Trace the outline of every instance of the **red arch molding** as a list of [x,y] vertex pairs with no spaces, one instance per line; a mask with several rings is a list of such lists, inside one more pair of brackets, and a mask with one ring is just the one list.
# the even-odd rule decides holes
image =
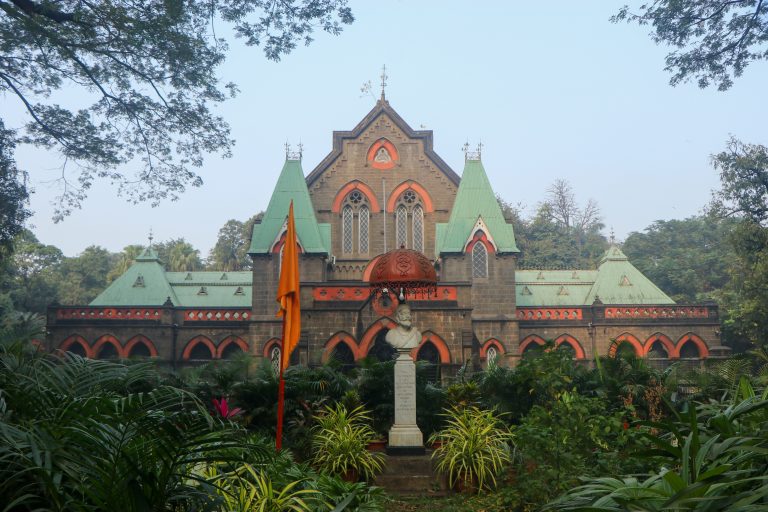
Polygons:
[[263,348],[262,353],[263,357],[268,358],[270,357],[270,353],[273,347],[276,346],[281,349],[281,339],[274,337],[268,340],[265,344]]
[[373,323],[364,334],[359,345],[359,352],[360,358],[366,357],[374,342],[377,334],[384,329],[391,329],[397,326],[391,319],[383,317]]
[[102,347],[106,344],[111,344],[115,347],[117,354],[119,358],[125,358],[125,354],[122,346],[118,339],[112,335],[106,334],[99,337],[95,342],[93,346],[92,353],[92,357],[97,358]]
[[444,340],[440,336],[430,331],[428,331],[422,334],[422,341],[418,346],[411,350],[410,354],[413,360],[415,361],[421,348],[428,342],[430,342],[437,348],[441,364],[450,364],[450,352]]
[[608,352],[608,357],[615,357],[618,349],[619,345],[626,342],[630,344],[633,348],[637,357],[643,357],[643,346],[640,342],[634,335],[625,332],[618,336],[614,340],[610,346]]
[[129,358],[131,354],[132,349],[138,344],[144,344],[148,349],[150,353],[150,357],[158,357],[158,352],[155,345],[150,339],[143,335],[136,335],[127,342],[123,350],[123,358]]
[[707,346],[705,342],[698,335],[689,332],[682,336],[678,341],[675,347],[674,357],[679,359],[680,355],[680,351],[684,344],[689,341],[694,343],[699,350],[699,357],[702,359],[709,357],[709,351]]
[[519,349],[519,354],[522,355],[531,343],[535,343],[540,346],[542,346],[546,343],[544,339],[537,335],[532,334],[527,336],[520,342]]
[[568,334],[563,334],[555,339],[555,346],[558,347],[564,343],[569,344],[574,350],[576,359],[585,359],[586,357],[584,349],[576,338]]
[[432,198],[424,187],[418,183],[412,180],[407,180],[396,187],[389,196],[386,206],[387,212],[394,212],[397,201],[402,193],[409,189],[413,189],[420,197],[423,203],[425,212],[434,212],[434,208]]
[[370,205],[371,213],[381,212],[381,208],[377,199],[372,189],[366,184],[358,180],[354,180],[343,186],[337,193],[333,201],[331,209],[332,213],[339,213],[341,209],[341,204],[348,194],[354,190],[358,190],[366,196]]
[[487,359],[487,351],[491,346],[495,346],[500,356],[504,355],[506,352],[502,343],[498,339],[494,338],[489,338],[483,345],[480,350],[480,359]]
[[218,346],[215,353],[215,357],[219,359],[221,358],[224,351],[230,344],[235,344],[246,354],[250,351],[247,343],[244,340],[237,336],[232,335],[225,338]]
[[93,351],[88,343],[82,336],[78,335],[71,335],[62,342],[58,349],[62,352],[66,352],[70,347],[76,343],[80,344],[84,349],[85,356],[89,358],[93,358]]
[[211,359],[216,358],[216,348],[212,341],[208,338],[204,336],[200,335],[193,338],[188,342],[184,349],[182,356],[182,360],[189,360],[191,352],[194,348],[196,346],[201,343],[208,347],[211,355]]
[[360,350],[358,345],[355,341],[353,336],[346,332],[340,331],[329,338],[325,345],[325,348],[322,355],[322,362],[325,363],[329,360],[336,346],[342,343],[347,345],[350,349],[356,361],[364,357],[364,355],[360,355]]
[[662,333],[657,332],[650,336],[646,341],[643,347],[643,356],[646,357],[648,356],[653,345],[657,341],[661,342],[667,352],[667,356],[670,358],[677,357],[674,356],[675,352],[675,344],[671,340],[671,339]]
[[493,244],[489,240],[486,232],[482,229],[478,229],[473,236],[473,237],[467,244],[465,248],[465,253],[471,254],[474,247],[476,243],[482,243],[486,248],[489,254],[494,254],[496,250]]

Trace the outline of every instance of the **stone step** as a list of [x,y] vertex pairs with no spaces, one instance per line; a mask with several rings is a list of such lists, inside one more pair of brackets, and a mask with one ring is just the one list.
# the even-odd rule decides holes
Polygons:
[[402,496],[441,496],[447,494],[447,485],[445,479],[434,470],[434,466],[429,454],[420,456],[401,456],[387,455],[384,460],[384,470],[375,480],[375,485],[383,488],[389,493]]

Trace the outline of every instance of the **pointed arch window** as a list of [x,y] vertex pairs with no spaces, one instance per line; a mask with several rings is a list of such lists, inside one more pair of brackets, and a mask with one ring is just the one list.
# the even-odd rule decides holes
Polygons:
[[354,215],[352,206],[348,205],[342,209],[342,251],[348,254],[353,252],[353,229]]
[[359,253],[365,254],[369,252],[369,229],[370,213],[368,207],[364,205],[362,205],[359,210],[358,216],[359,218]]
[[408,223],[408,214],[406,206],[401,205],[396,208],[396,248],[407,247]]
[[424,214],[423,209],[419,204],[413,208],[413,249],[420,252],[424,252]]
[[472,278],[488,278],[488,254],[485,245],[481,242],[476,242],[472,250]]

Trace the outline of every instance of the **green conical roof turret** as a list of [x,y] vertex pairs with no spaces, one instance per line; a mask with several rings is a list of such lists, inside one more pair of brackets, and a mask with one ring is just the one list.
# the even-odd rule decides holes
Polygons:
[[306,253],[330,253],[330,225],[318,223],[315,214],[301,165],[300,160],[287,159],[284,165],[261,223],[254,225],[253,234],[249,254],[269,253],[282,231],[286,221],[290,203],[293,199],[296,230],[299,243]]
[[483,166],[479,159],[467,159],[448,224],[437,224],[437,256],[441,253],[458,253],[463,252],[467,242],[479,226],[484,226],[497,249],[499,253],[514,253],[519,252],[516,244],[512,225],[507,223],[500,206],[491,186]]
[[661,290],[635,267],[631,264],[626,256],[617,245],[612,244],[602,257],[600,261],[595,281],[587,297],[586,304],[592,303],[597,297],[603,304],[674,304],[675,302]]

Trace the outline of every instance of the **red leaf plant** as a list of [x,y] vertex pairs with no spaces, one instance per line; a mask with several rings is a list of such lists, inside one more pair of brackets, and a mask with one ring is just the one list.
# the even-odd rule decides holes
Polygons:
[[219,399],[211,399],[215,409],[219,416],[225,419],[231,419],[235,417],[243,412],[242,408],[237,407],[230,409],[226,398],[222,397]]

